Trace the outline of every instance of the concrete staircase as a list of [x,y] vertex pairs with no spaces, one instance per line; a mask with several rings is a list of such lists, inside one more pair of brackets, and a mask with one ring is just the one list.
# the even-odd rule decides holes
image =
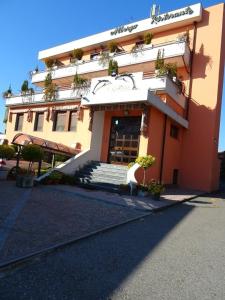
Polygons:
[[127,173],[128,169],[127,166],[117,165],[108,164],[95,161],[92,161],[74,174],[79,185],[90,188],[110,191],[113,192],[118,192],[121,184],[126,184]]

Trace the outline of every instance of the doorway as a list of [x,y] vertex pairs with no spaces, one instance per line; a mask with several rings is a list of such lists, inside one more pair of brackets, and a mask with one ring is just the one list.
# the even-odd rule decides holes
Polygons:
[[140,132],[141,122],[141,117],[113,117],[111,121],[111,128],[109,146],[108,162],[114,164],[127,164],[136,159],[138,155],[139,149]]

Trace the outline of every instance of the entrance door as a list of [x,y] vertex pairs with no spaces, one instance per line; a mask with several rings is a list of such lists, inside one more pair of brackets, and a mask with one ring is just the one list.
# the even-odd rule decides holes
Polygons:
[[109,163],[127,164],[130,162],[135,160],[138,155],[141,120],[141,117],[113,117],[111,123],[111,128],[109,148],[109,155],[108,159]]

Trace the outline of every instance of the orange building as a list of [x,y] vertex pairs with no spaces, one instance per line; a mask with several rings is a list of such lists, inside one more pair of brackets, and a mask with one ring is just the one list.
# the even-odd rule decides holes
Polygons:
[[138,156],[150,154],[156,157],[156,164],[148,171],[147,179],[155,178],[167,184],[177,184],[182,187],[211,191],[217,189],[219,178],[218,141],[222,93],[225,48],[224,19],[224,3],[203,9],[200,3],[160,15],[153,15],[149,18],[39,52],[39,57],[46,65],[46,69],[42,71],[36,70],[32,72],[32,83],[41,88],[40,93],[34,93],[25,87],[20,95],[6,95],[6,104],[8,111],[6,133],[7,139],[11,142],[17,133],[23,133],[63,144],[73,149],[79,147],[81,152],[59,167],[63,172],[73,174],[91,161],[97,161],[112,164],[128,164]]

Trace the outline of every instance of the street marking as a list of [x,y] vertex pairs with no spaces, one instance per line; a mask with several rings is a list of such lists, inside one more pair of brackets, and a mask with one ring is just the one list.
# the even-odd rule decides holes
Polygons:
[[31,193],[31,189],[27,190],[26,190],[15,206],[11,211],[1,226],[0,231],[0,252],[4,247],[5,243],[9,235],[11,230],[15,223],[21,211],[25,205],[28,200]]

